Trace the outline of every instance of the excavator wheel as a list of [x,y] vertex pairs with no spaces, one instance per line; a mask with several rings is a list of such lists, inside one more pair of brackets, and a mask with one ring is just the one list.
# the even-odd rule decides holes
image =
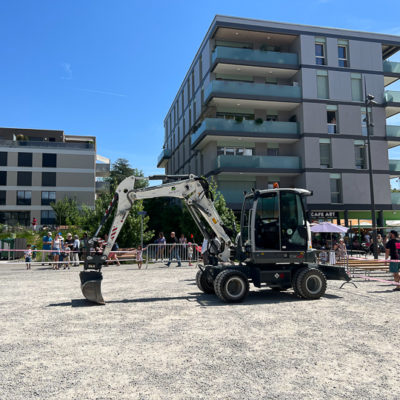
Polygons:
[[215,280],[214,285],[215,292],[220,299],[225,302],[230,302],[235,303],[243,301],[247,295],[249,291],[249,284],[247,276],[240,271],[227,269],[223,271],[218,274]]
[[299,297],[301,298],[302,296],[297,285],[298,279],[298,277],[300,273],[301,272],[308,269],[307,267],[302,267],[295,271],[292,278],[292,286],[295,296]]
[[197,272],[196,277],[196,283],[199,289],[203,292],[207,294],[211,294],[215,293],[214,287],[214,283],[210,274],[207,270],[203,269],[199,269]]
[[101,291],[101,284],[103,277],[101,272],[97,271],[80,271],[81,288],[82,292],[85,298],[91,302],[102,305],[106,304],[105,303]]
[[325,275],[319,270],[315,268],[307,268],[300,270],[300,271],[297,277],[297,287],[300,294],[304,299],[312,300],[313,299],[318,299],[325,293],[327,286],[327,281]]

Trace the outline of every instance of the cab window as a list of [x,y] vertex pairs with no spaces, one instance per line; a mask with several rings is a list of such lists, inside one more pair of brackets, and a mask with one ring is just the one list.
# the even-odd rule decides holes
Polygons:
[[280,250],[279,229],[279,208],[278,197],[276,193],[268,193],[259,198],[257,202],[255,221],[255,246],[257,250]]

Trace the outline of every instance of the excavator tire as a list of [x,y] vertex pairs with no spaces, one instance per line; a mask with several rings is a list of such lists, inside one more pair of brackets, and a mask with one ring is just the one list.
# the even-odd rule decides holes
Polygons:
[[101,272],[97,271],[81,271],[80,274],[81,286],[81,290],[84,297],[89,301],[97,304],[104,305],[105,303],[101,291],[101,284],[103,277]]
[[292,278],[292,286],[295,296],[296,296],[300,298],[303,296],[300,293],[297,283],[300,272],[304,271],[309,269],[305,267],[302,267],[295,271]]
[[205,270],[200,269],[197,271],[196,278],[196,283],[199,289],[203,292],[207,294],[211,294],[215,293],[213,282],[210,278],[211,278],[209,273]]
[[302,298],[310,300],[318,299],[325,293],[327,286],[327,281],[325,275],[319,270],[315,268],[306,268],[301,270],[297,277],[297,287]]
[[215,292],[220,299],[225,302],[235,303],[242,302],[248,294],[249,290],[249,282],[247,276],[243,273],[239,271],[227,269],[223,271],[218,274],[215,280],[214,285]]

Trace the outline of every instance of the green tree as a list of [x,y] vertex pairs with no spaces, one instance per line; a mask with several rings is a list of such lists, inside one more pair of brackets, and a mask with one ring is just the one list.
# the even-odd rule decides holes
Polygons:
[[59,200],[55,202],[50,203],[50,204],[54,211],[56,215],[56,223],[59,225],[78,225],[81,221],[82,213],[76,200],[77,199],[73,199],[65,197],[63,200]]
[[[142,177],[144,176],[142,170],[137,169],[131,167],[128,160],[122,158],[118,158],[113,164],[110,171],[110,175],[104,180],[110,183],[110,192],[114,193],[118,185],[126,178],[133,175],[133,176]],[[135,188],[143,188],[149,185],[148,184],[147,180],[139,179],[135,181]]]

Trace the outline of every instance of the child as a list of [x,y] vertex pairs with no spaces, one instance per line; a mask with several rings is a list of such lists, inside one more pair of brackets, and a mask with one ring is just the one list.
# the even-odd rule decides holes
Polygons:
[[24,252],[25,259],[26,265],[26,269],[31,269],[32,255],[31,245],[29,244],[28,243],[27,248]]
[[188,254],[188,258],[189,262],[188,266],[192,266],[193,250],[192,244],[190,241],[188,244],[188,250],[187,248]]
[[139,269],[141,269],[143,262],[143,251],[147,249],[147,248],[142,249],[142,247],[143,246],[139,245],[136,251],[136,259],[138,266]]

